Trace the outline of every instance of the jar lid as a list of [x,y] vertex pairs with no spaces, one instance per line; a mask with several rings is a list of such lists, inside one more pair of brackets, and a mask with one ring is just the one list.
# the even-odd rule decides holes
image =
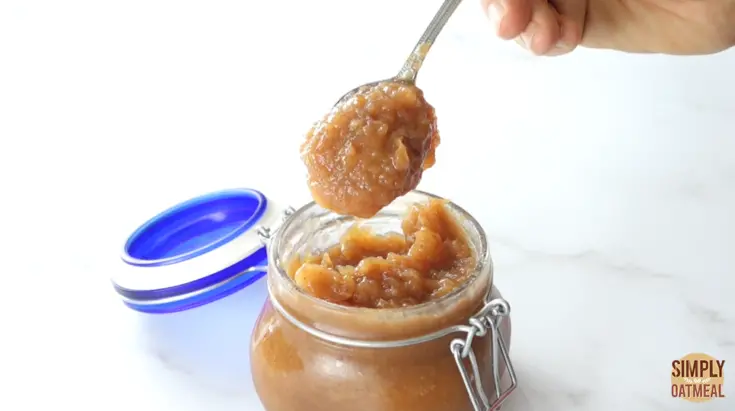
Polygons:
[[287,210],[278,206],[257,190],[240,188],[215,192],[196,197],[169,208],[144,223],[129,236],[124,245],[121,257],[123,264],[114,274],[112,280],[115,289],[127,305],[134,310],[151,313],[165,313],[185,310],[212,302],[251,285],[264,277],[267,264],[266,245],[257,231],[262,227],[269,228],[283,218]]

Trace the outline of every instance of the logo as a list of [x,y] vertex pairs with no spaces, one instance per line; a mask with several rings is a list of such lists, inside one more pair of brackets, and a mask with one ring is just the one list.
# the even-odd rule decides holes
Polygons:
[[704,353],[691,353],[678,360],[672,361],[671,384],[672,397],[698,403],[705,402],[718,398],[725,398],[725,393],[723,393],[725,360],[718,360]]

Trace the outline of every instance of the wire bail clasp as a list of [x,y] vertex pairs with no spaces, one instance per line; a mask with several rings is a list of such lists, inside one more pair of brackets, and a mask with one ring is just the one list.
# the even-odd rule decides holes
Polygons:
[[260,240],[263,245],[267,245],[272,238],[275,233],[286,220],[296,211],[293,207],[289,206],[284,210],[282,214],[281,223],[275,227],[261,226],[258,227],[256,232]]
[[[475,411],[494,411],[499,409],[501,405],[517,386],[516,375],[510,360],[507,347],[499,328],[502,319],[510,314],[510,307],[508,302],[501,298],[488,301],[478,313],[469,319],[470,328],[465,339],[455,339],[450,342],[450,348]],[[495,391],[495,399],[491,404],[484,389],[478,362],[472,347],[473,340],[477,337],[481,338],[487,335],[489,330],[492,341],[492,367]],[[511,381],[510,386],[501,392],[500,384],[501,380],[499,361],[499,351],[506,366]]]

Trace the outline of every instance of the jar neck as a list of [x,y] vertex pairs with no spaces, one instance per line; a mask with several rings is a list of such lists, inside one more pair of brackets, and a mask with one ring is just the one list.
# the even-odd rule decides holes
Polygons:
[[[477,258],[476,268],[466,283],[453,292],[439,299],[416,306],[392,309],[374,309],[342,306],[318,299],[301,291],[283,269],[296,256],[311,251],[324,249],[337,243],[341,234],[355,221],[351,218],[334,214],[311,202],[294,213],[279,230],[272,242],[269,254],[268,283],[270,297],[276,300],[281,309],[286,310],[291,317],[307,326],[338,337],[374,341],[390,341],[417,337],[435,332],[454,325],[463,324],[482,307],[486,295],[492,287],[493,270],[484,233],[475,219],[465,211],[452,203],[446,204],[462,224]],[[375,218],[362,223],[375,224],[385,230],[392,226],[398,227],[406,211],[414,204],[427,202],[436,196],[425,193],[414,191],[399,199],[383,210]]]

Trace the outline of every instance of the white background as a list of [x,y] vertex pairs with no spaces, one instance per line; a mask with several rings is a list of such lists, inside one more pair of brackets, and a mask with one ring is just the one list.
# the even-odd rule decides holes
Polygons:
[[[91,406],[107,410],[260,410],[249,384],[246,361],[248,324],[241,319],[248,303],[242,294],[179,316],[149,318],[125,309],[112,291],[108,279],[119,263],[117,254],[128,233],[155,212],[191,196],[221,188],[249,186],[296,206],[309,200],[297,148],[305,131],[342,93],[358,84],[394,75],[441,1],[435,0],[188,1],[160,0],[98,1],[4,0],[0,7],[0,208],[4,295],[0,302],[4,336],[0,338],[0,409],[9,411]],[[638,56],[583,50],[563,58],[537,59],[495,39],[475,0],[463,4],[431,52],[418,82],[438,111],[442,139],[437,166],[427,173],[421,188],[453,199],[478,217],[492,238],[499,287],[512,303],[516,328],[513,353],[522,383],[507,410],[726,409],[729,399],[697,406],[670,398],[668,373],[671,362],[689,352],[704,352],[735,362],[734,292],[735,236],[735,53],[689,58]],[[735,373],[726,369],[726,390],[735,398]]]

